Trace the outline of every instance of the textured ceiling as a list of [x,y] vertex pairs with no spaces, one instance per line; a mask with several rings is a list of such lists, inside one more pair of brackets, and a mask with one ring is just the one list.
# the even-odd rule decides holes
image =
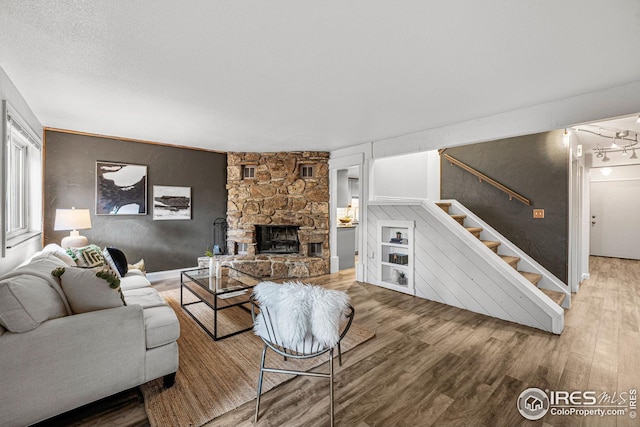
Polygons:
[[197,0],[0,1],[0,64],[45,126],[221,150],[272,151],[298,149],[330,150],[463,121],[638,81],[640,73],[640,3],[636,0],[588,0],[336,1],[273,0],[261,2]]

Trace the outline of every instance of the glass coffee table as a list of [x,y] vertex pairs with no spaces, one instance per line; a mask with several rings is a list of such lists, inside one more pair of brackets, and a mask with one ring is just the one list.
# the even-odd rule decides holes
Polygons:
[[[180,291],[180,304],[184,311],[188,314],[199,324],[202,329],[216,341],[248,331],[253,327],[250,314],[250,304],[249,300],[253,287],[263,280],[259,278],[228,266],[221,266],[218,276],[210,273],[210,268],[198,268],[181,271]],[[246,311],[246,322],[244,315],[238,316],[239,312],[234,314],[238,322],[226,322],[241,328],[228,332],[229,325],[224,329],[228,330],[219,335],[219,310],[233,309]],[[199,307],[192,311],[192,305],[204,304],[213,311]],[[184,290],[188,291],[194,297],[189,297],[187,302],[184,296]]]

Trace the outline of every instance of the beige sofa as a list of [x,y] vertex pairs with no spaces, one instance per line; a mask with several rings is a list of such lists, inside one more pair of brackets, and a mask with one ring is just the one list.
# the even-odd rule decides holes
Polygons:
[[50,245],[17,269],[0,277],[0,425],[5,426],[22,426],[38,422],[88,403],[164,376],[164,387],[172,386],[178,366],[178,350],[179,324],[175,314],[141,272],[133,270],[121,279],[121,290],[127,305],[76,314],[71,310],[59,278],[52,277],[51,272],[58,267],[73,268],[60,254],[61,248]]

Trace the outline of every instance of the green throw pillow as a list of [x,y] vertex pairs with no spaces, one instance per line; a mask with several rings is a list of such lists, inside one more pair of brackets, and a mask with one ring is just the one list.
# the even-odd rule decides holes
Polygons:
[[101,249],[97,245],[91,244],[85,247],[75,248],[68,248],[66,251],[76,263],[77,266],[82,267],[96,267],[105,266],[105,261]]

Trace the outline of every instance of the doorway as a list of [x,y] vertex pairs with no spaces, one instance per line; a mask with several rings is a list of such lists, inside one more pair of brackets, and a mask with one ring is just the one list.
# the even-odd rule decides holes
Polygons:
[[626,179],[613,177],[606,180],[591,180],[591,196],[590,217],[591,221],[590,238],[590,255],[623,258],[640,260],[640,224],[634,220],[640,209],[640,177]]

